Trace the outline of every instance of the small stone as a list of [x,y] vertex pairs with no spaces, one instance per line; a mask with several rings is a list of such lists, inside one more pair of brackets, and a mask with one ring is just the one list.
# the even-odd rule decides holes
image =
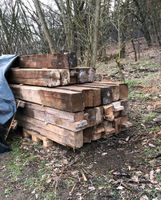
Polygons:
[[149,200],[149,198],[145,195],[141,197],[140,200]]
[[120,185],[120,186],[117,187],[118,190],[123,190],[124,188],[124,187]]
[[150,143],[149,144],[148,143],[149,147],[155,148],[156,146]]
[[95,187],[93,186],[91,186],[87,188],[91,191],[94,191],[95,189]]
[[102,153],[102,157],[103,156],[107,155],[107,152],[103,152],[105,153]]

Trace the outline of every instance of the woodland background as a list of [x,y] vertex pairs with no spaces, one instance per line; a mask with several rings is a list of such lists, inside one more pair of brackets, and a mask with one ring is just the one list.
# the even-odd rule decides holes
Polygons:
[[[22,54],[45,53],[51,52],[51,53],[63,51],[76,52],[80,64],[95,67],[97,59],[104,61],[113,58],[118,60],[123,57],[126,57],[126,44],[130,42],[133,48],[135,61],[139,56],[140,37],[144,39],[149,47],[158,45],[157,46],[161,47],[161,0],[77,0],[55,0],[51,1],[29,0],[2,0],[0,3],[0,54],[13,53]],[[109,47],[115,45],[116,50],[115,53],[107,56],[107,51]]]

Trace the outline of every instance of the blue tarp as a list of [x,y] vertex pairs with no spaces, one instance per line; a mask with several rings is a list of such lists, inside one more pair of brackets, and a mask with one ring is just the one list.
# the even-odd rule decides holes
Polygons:
[[1,56],[0,57],[0,124],[4,124],[13,116],[16,111],[16,104],[14,96],[9,86],[5,77],[5,74],[17,57],[16,55],[3,55]]

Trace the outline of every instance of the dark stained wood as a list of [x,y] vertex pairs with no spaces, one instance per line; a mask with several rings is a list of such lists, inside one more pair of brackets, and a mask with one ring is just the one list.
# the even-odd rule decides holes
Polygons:
[[88,109],[85,110],[85,114],[87,114],[87,117],[86,117],[88,124],[87,126],[89,127],[96,126],[98,124],[102,123],[103,121],[103,116],[104,118],[103,113],[103,107],[99,106],[101,107],[96,107]]
[[98,84],[94,83],[89,83],[91,84],[84,84],[80,85],[83,87],[87,87],[100,89],[101,93],[101,104],[104,105],[110,104],[113,100],[112,90],[113,89],[108,86]]
[[110,103],[113,101],[118,101],[120,98],[120,89],[119,85],[111,83],[97,82],[95,82],[90,84],[94,85],[98,87],[99,85],[99,87],[104,86],[110,89],[111,90],[112,100]]
[[110,85],[115,85],[119,86],[119,98],[120,100],[124,100],[128,99],[128,85],[125,83],[118,82],[106,81],[102,80],[104,81],[102,81],[99,83]]
[[77,67],[75,68],[70,70],[71,81],[71,85],[73,83],[87,83],[94,82],[95,78],[95,70],[93,68],[81,67]]
[[[69,55],[67,54],[63,54],[59,53],[57,54],[38,54],[28,55],[20,56],[19,60],[19,64],[18,65],[22,68],[39,68],[39,69],[43,68],[60,69],[68,69],[72,66],[71,65],[69,61]],[[72,67],[74,67],[76,66],[76,62],[74,66],[73,64]]]
[[83,143],[91,143],[95,129],[95,127],[90,127],[83,130]]
[[121,111],[121,115],[123,116],[127,116],[128,114],[129,107],[128,100],[121,100],[121,104],[124,108],[125,109]]

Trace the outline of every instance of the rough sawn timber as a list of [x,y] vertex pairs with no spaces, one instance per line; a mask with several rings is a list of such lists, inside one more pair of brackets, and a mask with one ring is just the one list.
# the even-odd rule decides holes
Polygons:
[[63,145],[68,146],[74,148],[79,148],[83,146],[83,132],[81,131],[77,132],[73,132],[56,126],[50,124],[46,124],[43,122],[39,120],[25,116],[17,115],[16,117],[18,121],[18,125],[22,126],[24,128],[29,130],[34,131],[46,137],[51,140]]
[[77,85],[73,86],[68,86],[62,87],[60,88],[65,89],[67,90],[81,92],[83,96],[83,100],[85,107],[95,107],[101,105],[101,92],[99,88],[82,87],[82,85]]
[[81,92],[72,91],[60,89],[51,88],[53,89],[40,87],[31,86],[17,85],[13,85],[11,84],[10,86],[16,98],[18,98],[18,99],[31,102],[47,106],[57,109],[66,111],[71,112],[77,112],[82,111],[84,110],[83,97]]
[[8,78],[9,82],[19,84],[29,85],[40,86],[54,87],[62,85],[68,85],[70,82],[70,74],[68,69],[25,69],[17,68],[13,68],[9,71],[8,76],[9,76]]
[[[86,119],[86,114],[83,112],[69,113],[71,112],[62,111],[44,106],[27,102],[25,102],[23,107],[18,110],[17,113],[20,115],[30,117],[41,121],[45,123],[45,124],[49,124],[49,123],[62,128],[67,129],[72,131],[77,132],[86,128],[88,124]],[[89,117],[88,115],[87,117]]]
[[56,54],[38,54],[28,55],[20,56],[18,65],[22,68],[36,68],[40,69],[42,68],[59,69],[69,69],[70,67],[69,59],[69,55],[67,54],[58,53]]

